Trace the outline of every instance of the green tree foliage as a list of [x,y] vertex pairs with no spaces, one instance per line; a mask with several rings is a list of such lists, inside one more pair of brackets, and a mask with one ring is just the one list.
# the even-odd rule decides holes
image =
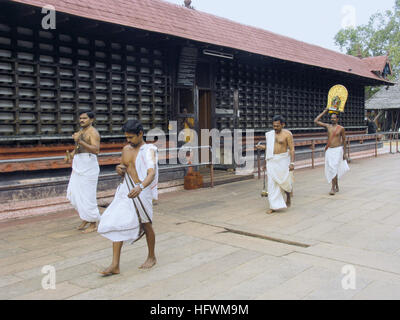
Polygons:
[[[367,24],[358,26],[354,28],[341,29],[335,36],[335,44],[339,46],[342,51],[346,51],[347,54],[355,56],[370,57],[375,56],[388,55],[392,66],[393,75],[388,78],[391,80],[396,81],[400,80],[400,0],[395,0],[395,4],[392,10],[388,10],[383,13],[379,12],[371,16]],[[367,91],[367,97],[369,97],[378,90],[369,88]]]

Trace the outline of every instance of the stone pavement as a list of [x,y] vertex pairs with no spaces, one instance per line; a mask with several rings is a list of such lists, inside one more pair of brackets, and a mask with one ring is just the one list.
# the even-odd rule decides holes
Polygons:
[[[111,242],[96,234],[83,235],[75,229],[80,219],[71,211],[38,217],[0,222],[0,299],[306,299],[400,299],[400,154],[353,161],[350,165],[351,170],[340,182],[341,192],[333,197],[328,195],[330,188],[324,177],[323,168],[296,170],[293,207],[288,210],[270,215],[265,214],[268,207],[265,200],[261,198],[262,180],[246,181],[218,186],[214,188],[163,194],[155,208],[154,228],[156,232],[156,249],[158,264],[149,271],[138,270],[138,266],[145,260],[147,252],[144,238],[134,245],[124,245],[121,262],[121,275],[102,279],[96,272],[109,265],[111,258]],[[41,272],[44,265],[54,266],[56,271],[56,290],[44,290],[41,283],[46,274]],[[341,268],[348,265],[353,266],[355,273],[354,283],[349,280],[350,274]],[[341,283],[352,284],[356,287],[345,290]]]

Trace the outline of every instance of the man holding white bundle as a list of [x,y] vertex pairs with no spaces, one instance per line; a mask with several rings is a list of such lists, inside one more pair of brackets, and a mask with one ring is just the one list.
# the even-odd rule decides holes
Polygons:
[[123,179],[117,190],[114,198],[112,202],[102,215],[98,230],[99,233],[113,242],[113,257],[111,265],[103,271],[99,272],[104,276],[116,275],[120,273],[120,254],[124,240],[133,243],[138,240],[145,234],[148,248],[148,256],[145,262],[141,265],[140,269],[151,269],[156,263],[155,250],[155,235],[152,227],[153,211],[152,201],[157,198],[158,168],[157,148],[151,144],[146,144],[143,139],[143,127],[139,121],[135,120],[130,120],[123,127],[128,144],[123,149],[122,153],[121,164],[117,166],[117,172]]
[[[294,143],[292,133],[288,130],[284,129],[285,121],[282,116],[276,115],[273,119],[273,130],[266,133],[266,146],[257,146],[257,149],[266,150],[266,154],[268,183],[268,197],[270,206],[270,210],[266,213],[271,214],[280,209],[285,209],[291,206],[291,194],[293,186],[293,175],[295,154]],[[284,200],[284,192],[286,195],[286,203]]]
[[[76,144],[72,153],[68,152],[65,160],[68,164],[72,159],[72,172],[68,186],[67,193],[67,198],[78,212],[83,223],[78,228],[78,230],[84,230],[83,233],[88,233],[96,231],[96,224],[100,219],[100,215],[97,203],[97,196],[96,198],[98,178],[100,170],[97,158],[100,147],[100,136],[97,130],[92,126],[94,119],[94,114],[89,111],[81,111],[79,122],[82,129],[72,136]],[[84,231],[87,224],[91,225]]]
[[342,126],[338,125],[339,118],[337,114],[333,113],[331,116],[331,124],[324,123],[319,120],[330,110],[325,109],[322,113],[315,118],[314,122],[318,125],[327,129],[328,135],[328,142],[325,149],[325,173],[328,183],[332,183],[332,187],[329,195],[335,195],[339,190],[338,181],[349,169],[347,161],[347,157],[345,152],[346,148],[346,139],[345,130]]

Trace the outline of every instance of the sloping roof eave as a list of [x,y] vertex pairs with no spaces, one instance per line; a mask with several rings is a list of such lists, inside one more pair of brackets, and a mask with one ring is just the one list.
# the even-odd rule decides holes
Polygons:
[[[367,64],[358,58],[340,53],[273,33],[259,28],[243,25],[224,18],[201,12],[187,9],[173,4],[158,0],[115,0],[111,3],[107,0],[70,0],[66,1],[56,0],[8,0],[10,1],[40,7],[47,5],[53,5],[57,11],[86,18],[168,35],[243,51],[264,56],[340,72],[365,78],[383,84],[391,85],[392,83],[378,76],[370,71]],[[254,38],[258,41],[249,41]]]
[[400,83],[396,83],[393,87],[386,88],[382,88],[377,92],[371,98],[367,100],[364,107],[368,110],[378,109],[381,110],[396,109],[400,109]]

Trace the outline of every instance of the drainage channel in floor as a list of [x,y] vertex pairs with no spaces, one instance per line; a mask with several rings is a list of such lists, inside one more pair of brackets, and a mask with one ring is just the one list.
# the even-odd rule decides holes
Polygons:
[[226,230],[219,233],[231,233],[249,237],[256,238],[264,240],[276,242],[280,243],[299,247],[306,248],[310,247],[310,245],[290,240],[277,238],[264,235],[257,234],[249,232],[238,230],[233,229],[205,223],[192,220],[188,222],[196,223],[212,227],[220,228]]

